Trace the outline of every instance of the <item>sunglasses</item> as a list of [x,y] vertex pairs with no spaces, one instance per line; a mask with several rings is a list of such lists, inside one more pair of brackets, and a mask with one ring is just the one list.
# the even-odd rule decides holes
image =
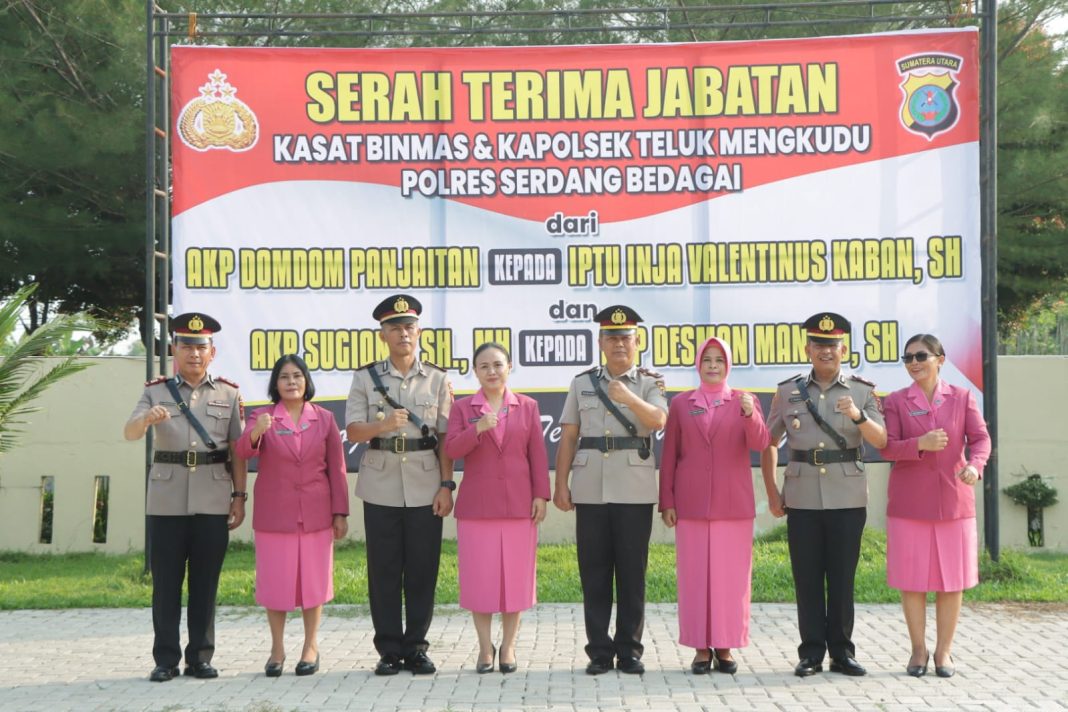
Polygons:
[[912,354],[904,354],[902,357],[902,361],[906,364],[910,364],[914,360],[921,363],[926,362],[930,358],[938,357],[936,355],[923,351]]

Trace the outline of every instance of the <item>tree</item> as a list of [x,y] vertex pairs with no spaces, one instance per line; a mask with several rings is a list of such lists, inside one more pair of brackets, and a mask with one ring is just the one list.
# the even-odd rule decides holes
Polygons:
[[93,320],[86,315],[57,315],[31,333],[24,332],[20,338],[13,337],[19,326],[19,314],[31,299],[38,285],[26,285],[0,306],[0,344],[10,345],[0,362],[0,453],[9,451],[16,445],[27,415],[37,410],[33,403],[46,389],[58,381],[91,365],[87,362],[78,362],[73,355],[42,372],[39,358],[50,354],[51,349],[60,344],[74,331],[93,329]]
[[27,295],[24,327],[33,332],[59,313],[72,314],[86,310],[107,320],[104,337],[122,335],[143,302],[144,245],[143,30],[144,4],[138,0],[13,0],[0,4],[0,252],[0,298],[20,294],[23,286],[35,281],[40,287]]

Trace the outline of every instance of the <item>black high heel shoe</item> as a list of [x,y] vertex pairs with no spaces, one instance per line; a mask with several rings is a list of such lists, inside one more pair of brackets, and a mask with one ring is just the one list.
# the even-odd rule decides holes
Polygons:
[[948,664],[944,665],[935,665],[935,672],[938,677],[945,678],[949,678],[955,676],[955,669],[952,657],[950,654]]
[[721,673],[734,675],[737,672],[738,668],[737,662],[732,659],[721,659],[714,650],[710,650],[713,667]]
[[318,652],[314,662],[307,662],[302,660],[298,662],[295,668],[295,674],[298,676],[305,676],[314,674],[319,670],[320,664],[320,657]]
[[281,661],[268,660],[265,666],[265,677],[279,677],[282,675],[285,658],[284,655]]
[[476,667],[476,673],[480,674],[484,674],[494,671],[494,662],[496,658],[497,650],[495,646],[491,646],[492,648],[491,661],[488,663],[477,662]]
[[695,675],[702,675],[709,674],[712,668],[713,662],[714,652],[709,648],[709,658],[705,660],[699,660],[695,659],[691,664],[691,672]]
[[923,665],[907,665],[906,671],[908,675],[919,678],[927,674],[930,657],[930,653],[927,652]]
[[[514,660],[510,663],[505,663],[502,659],[499,662],[499,669],[501,673],[506,674],[512,673],[516,672],[517,668],[517,661]],[[513,650],[513,658],[514,656],[514,648]]]

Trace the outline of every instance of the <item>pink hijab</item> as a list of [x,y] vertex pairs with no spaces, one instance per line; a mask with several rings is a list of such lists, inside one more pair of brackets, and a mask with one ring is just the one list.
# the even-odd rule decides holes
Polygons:
[[712,406],[714,401],[721,401],[730,397],[731,389],[726,383],[731,369],[731,352],[729,346],[722,340],[712,336],[704,342],[696,354],[695,367],[700,375],[700,365],[705,352],[709,347],[715,345],[723,352],[725,363],[725,374],[723,380],[717,384],[709,384],[700,379],[698,390],[704,398],[708,407]]

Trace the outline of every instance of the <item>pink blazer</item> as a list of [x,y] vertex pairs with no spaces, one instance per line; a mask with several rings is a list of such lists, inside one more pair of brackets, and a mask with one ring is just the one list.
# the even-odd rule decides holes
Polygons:
[[534,497],[550,500],[548,461],[537,402],[529,397],[509,392],[510,400],[502,445],[498,446],[489,432],[476,433],[476,423],[483,414],[472,404],[473,396],[455,401],[451,410],[444,446],[445,454],[451,459],[464,459],[463,475],[453,515],[461,519],[529,518]]
[[679,518],[710,520],[755,518],[754,490],[749,450],[763,450],[768,444],[769,436],[759,403],[754,397],[754,412],[749,418],[742,415],[739,400],[741,392],[726,387],[722,395],[723,404],[715,408],[710,429],[706,424],[707,416],[695,390],[675,395],[670,404],[662,452],[659,488],[659,511],[674,508]]
[[[884,458],[894,462],[889,478],[887,516],[925,520],[948,520],[975,517],[975,496],[973,487],[960,481],[955,475],[969,463],[981,473],[991,452],[991,442],[983,417],[971,392],[965,388],[950,385],[940,379],[933,395],[934,405],[930,404],[919,385],[914,384],[907,388],[893,392],[884,401],[885,419],[888,441],[881,453]],[[918,439],[935,428],[943,428],[949,438],[946,448],[938,452],[918,451]],[[966,445],[970,456],[964,457]]]
[[[248,414],[244,431],[235,446],[235,452],[245,459],[259,456],[259,469],[255,479],[252,526],[255,531],[290,533],[298,531],[298,523],[303,522],[303,531],[318,531],[332,527],[333,514],[349,515],[345,460],[338,428],[331,412],[307,402],[302,417],[310,426],[301,433],[299,451],[274,404],[257,409]],[[252,447],[251,436],[258,415],[264,412],[274,415],[274,425],[260,437],[256,447]]]

